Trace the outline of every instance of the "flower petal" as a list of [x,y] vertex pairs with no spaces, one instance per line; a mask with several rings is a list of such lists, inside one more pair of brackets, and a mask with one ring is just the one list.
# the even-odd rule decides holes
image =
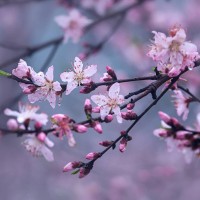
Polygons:
[[83,64],[81,60],[77,57],[75,57],[74,66],[74,70],[77,74],[78,73],[82,72]]
[[117,104],[120,104],[124,102],[125,100],[124,101],[124,96],[122,95],[118,95],[117,98]]
[[97,65],[90,65],[92,66],[87,66],[84,70],[84,77],[89,77],[96,73],[97,71]]
[[73,72],[64,72],[60,74],[60,77],[63,82],[67,82],[65,81],[70,82],[71,82],[75,79],[74,78],[75,73]]
[[111,107],[107,105],[105,105],[101,107],[100,110],[101,119],[104,120],[105,118],[109,113],[111,109]]
[[119,83],[115,82],[117,83],[115,83],[110,87],[109,92],[109,97],[112,99],[118,98],[116,97],[119,95],[120,87]]
[[118,106],[113,109],[111,110],[114,112],[117,119],[118,123],[122,123],[122,121],[123,121],[121,116],[120,107]]
[[56,100],[56,96],[55,91],[51,91],[47,96],[46,98],[49,102],[52,107],[55,108]]
[[76,88],[78,84],[78,82],[77,81],[74,81],[70,82],[67,84],[66,95],[70,94],[72,90]]
[[57,81],[53,83],[53,87],[54,91],[61,91],[62,89],[62,88],[59,82]]
[[43,146],[41,149],[41,151],[46,160],[50,162],[54,161],[54,157],[52,151],[44,145]]
[[46,78],[47,79],[52,82],[53,80],[54,74],[53,76],[54,68],[52,64],[51,68],[50,66],[47,71],[45,76]]
[[102,95],[92,95],[91,97],[92,101],[98,105],[98,106],[102,106],[106,104],[108,102],[108,98],[106,96]]

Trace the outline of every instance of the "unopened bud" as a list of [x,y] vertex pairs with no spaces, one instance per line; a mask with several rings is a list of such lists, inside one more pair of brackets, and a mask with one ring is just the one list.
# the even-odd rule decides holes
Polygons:
[[129,110],[132,110],[134,108],[135,104],[131,103],[130,102],[127,106],[128,111]]
[[94,107],[93,109],[92,107],[92,112],[95,113],[100,113],[100,107]]
[[183,127],[180,123],[176,118],[173,117],[172,116],[171,121],[175,128],[179,130],[183,129]]
[[84,87],[78,92],[84,94],[88,94],[92,91],[94,91],[90,88],[92,87]]
[[171,118],[169,117],[170,116],[165,113],[161,111],[158,112],[158,113],[162,121],[163,120],[166,124],[171,125]]
[[40,131],[42,128],[42,124],[39,122],[37,122],[34,124],[35,130]]
[[87,100],[86,98],[84,106],[84,110],[86,114],[87,115],[92,113],[92,107],[91,102],[88,98]]
[[7,126],[9,130],[14,131],[16,131],[17,130],[19,125],[18,126],[18,122],[14,119],[9,119],[7,122]]
[[123,137],[126,133],[127,132],[123,130],[120,132]]
[[127,144],[127,140],[124,138],[120,141],[119,150],[122,152],[124,152],[126,148]]
[[35,85],[31,85],[27,87],[23,90],[24,95],[25,94],[30,94],[34,93],[37,89]]
[[83,163],[82,162],[74,161],[73,162],[69,162],[63,169],[63,172],[67,172],[75,169],[81,167],[81,166]]
[[128,120],[135,120],[137,118],[137,114],[131,110],[129,110],[125,113],[126,112],[121,112],[121,115],[123,119]]
[[113,120],[113,116],[110,114],[106,116],[104,121],[107,123],[109,123]]
[[100,78],[101,83],[102,82],[106,82],[114,80],[113,79],[108,73],[104,73],[104,76]]
[[44,132],[40,132],[37,136],[38,139],[43,142],[45,141],[46,135]]
[[101,141],[99,144],[105,147],[111,146],[110,145],[114,142],[109,141]]
[[84,168],[80,168],[79,178],[82,178],[86,176],[90,173],[90,169]]
[[99,154],[95,152],[90,152],[92,153],[87,154],[86,159],[91,160],[95,159],[99,157]]
[[101,134],[102,133],[102,129],[101,125],[98,121],[94,121],[93,124],[93,126],[94,130],[95,130],[99,133]]
[[117,80],[117,77],[114,71],[111,67],[107,66],[106,65],[107,73],[114,79],[112,80]]
[[73,125],[72,128],[73,130],[79,133],[85,133],[87,131],[87,127],[83,125],[75,124],[77,125]]
[[77,56],[82,60],[83,60],[87,58],[88,57],[86,53],[81,53]]
[[132,136],[128,136],[127,139],[127,141],[131,141],[132,140]]

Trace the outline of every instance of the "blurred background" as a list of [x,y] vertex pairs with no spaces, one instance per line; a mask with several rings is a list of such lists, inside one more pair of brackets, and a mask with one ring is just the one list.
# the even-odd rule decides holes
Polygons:
[[[119,136],[120,131],[126,129],[132,122],[124,120],[123,124],[118,124],[115,118],[111,124],[102,124],[103,134],[99,134],[90,128],[86,134],[73,133],[77,144],[74,148],[69,147],[66,138],[62,141],[50,134],[50,138],[55,144],[52,150],[55,158],[55,162],[49,163],[43,158],[35,158],[22,147],[21,143],[26,137],[16,137],[16,135],[7,135],[1,138],[0,143],[0,199],[9,200],[19,200],[23,199],[32,200],[38,199],[49,200],[87,200],[130,200],[198,200],[200,195],[200,160],[195,158],[190,165],[186,164],[183,154],[174,151],[168,154],[165,141],[155,137],[152,132],[161,124],[157,112],[161,110],[173,117],[177,117],[171,96],[173,92],[169,91],[161,101],[146,114],[143,118],[130,132],[133,139],[128,145],[126,151],[122,154],[118,149],[118,144],[114,151],[111,150],[98,160],[89,175],[83,179],[78,179],[77,175],[62,172],[62,168],[70,161],[85,161],[85,154],[102,151],[104,147],[100,146],[99,142],[105,140],[113,140]],[[200,0],[194,0],[148,0],[143,2],[138,6],[129,10],[124,19],[119,22],[117,17],[106,20],[92,28],[82,37],[79,43],[75,44],[70,40],[67,44],[59,43],[56,48],[53,44],[35,52],[30,57],[21,57],[38,72],[42,69],[45,73],[49,66],[54,65],[54,80],[60,81],[60,73],[71,67],[71,63],[75,57],[88,51],[83,44],[83,41],[95,46],[102,42],[105,38],[109,36],[98,51],[89,55],[83,60],[84,66],[93,64],[98,66],[98,72],[91,78],[97,83],[106,71],[107,65],[113,68],[120,79],[152,75],[152,68],[156,65],[146,55],[148,50],[149,38],[153,38],[152,30],[168,33],[168,28],[173,26],[177,22],[187,29],[187,40],[191,40],[200,50]],[[53,0],[0,0],[0,66],[2,70],[11,73],[12,69],[16,68],[18,61],[4,65],[9,61],[27,51],[27,47],[33,47],[63,36],[63,31],[54,20],[55,16],[68,14],[69,7],[75,6],[83,15],[94,21],[131,5],[138,0],[116,0],[105,6],[105,0],[82,0],[78,1],[68,0],[57,1]],[[105,87],[100,87],[95,91],[89,94],[79,94],[79,89],[74,90],[68,97],[64,95],[60,106],[56,105],[56,109],[52,109],[48,102],[34,103],[40,105],[40,109],[50,116],[59,113],[66,114],[77,121],[82,121],[86,119],[83,108],[85,100],[98,92],[104,92]],[[0,126],[5,128],[8,117],[4,115],[3,111],[6,107],[18,111],[18,102],[28,103],[27,97],[23,95],[18,83],[0,76]],[[199,85],[200,81],[198,68],[183,75],[187,82],[183,81],[179,83],[189,88],[195,95],[200,96]],[[121,84],[121,93],[125,95],[146,86],[151,81],[141,81]],[[183,124],[192,126],[196,119],[196,115],[200,112],[199,105],[195,103],[190,105],[190,111],[187,121]],[[151,95],[136,103],[134,111],[139,114],[152,102]],[[54,48],[55,51],[49,63],[45,63]],[[118,22],[118,30],[112,31]],[[164,86],[158,91],[160,93]],[[49,122],[47,128],[51,127]]]

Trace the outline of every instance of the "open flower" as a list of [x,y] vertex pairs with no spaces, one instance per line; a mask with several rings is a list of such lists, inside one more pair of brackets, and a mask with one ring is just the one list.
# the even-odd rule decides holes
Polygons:
[[76,88],[79,85],[89,83],[91,82],[91,79],[89,77],[96,73],[97,69],[97,65],[95,65],[87,66],[83,71],[83,64],[81,60],[77,57],[75,57],[74,66],[74,71],[68,72],[63,72],[60,76],[61,80],[65,82],[67,81],[68,82],[66,91],[66,95],[70,94],[72,90]]
[[12,109],[6,108],[4,111],[5,115],[9,116],[13,116],[17,117],[17,121],[20,123],[22,123],[26,121],[27,120],[34,120],[39,122],[44,125],[48,122],[48,115],[44,113],[38,114],[39,113],[35,113],[39,110],[40,107],[39,106],[35,106],[28,104],[26,104],[22,105],[22,102],[19,102],[19,110],[20,112],[10,110]]
[[55,131],[53,132],[56,136],[57,134],[61,140],[63,139],[63,135],[66,135],[68,139],[68,144],[71,146],[75,146],[76,144],[75,140],[71,131],[71,130],[72,127],[69,127],[73,125],[70,124],[70,120],[71,120],[67,115],[61,114],[57,114],[50,117],[52,118],[53,128],[55,128]]
[[40,157],[44,156],[46,160],[50,162],[54,161],[53,153],[52,152],[48,147],[50,147],[50,148],[54,146],[54,143],[50,140],[49,139],[44,133],[39,133],[38,135],[42,134],[46,136],[42,138],[44,139],[42,140],[38,138],[41,138],[34,135],[30,135],[28,136],[29,138],[25,140],[22,144],[26,149],[28,152],[32,152],[34,157]]
[[32,104],[33,103],[40,100],[48,100],[50,104],[53,108],[55,108],[56,98],[57,97],[56,92],[61,91],[62,89],[59,82],[58,81],[54,82],[53,81],[53,75],[54,67],[52,66],[48,68],[48,72],[47,70],[45,77],[43,72],[40,72],[34,76],[33,83],[41,87],[38,87],[36,91],[33,93],[28,95],[29,100]]
[[100,107],[100,111],[101,119],[104,120],[107,115],[108,115],[111,110],[115,113],[117,120],[120,123],[122,123],[122,119],[120,109],[120,104],[124,102],[124,97],[123,95],[119,95],[120,90],[120,86],[119,83],[116,83],[112,85],[109,90],[108,96],[100,95],[94,95],[90,98],[99,106],[102,106]]
[[177,111],[178,116],[181,116],[179,115],[183,114],[183,120],[185,121],[187,118],[189,111],[189,105],[191,98],[189,98],[182,94],[183,93],[179,90],[174,90],[175,95],[172,95],[172,97],[177,98],[174,101],[174,105]]
[[78,10],[74,9],[73,9],[69,12],[69,16],[65,15],[56,16],[55,19],[55,20],[57,23],[63,30],[65,32],[64,37],[64,43],[67,43],[70,37],[71,38],[72,38],[74,43],[77,43],[82,35],[83,35],[83,31],[85,27],[91,23],[91,20],[82,15],[81,14]]

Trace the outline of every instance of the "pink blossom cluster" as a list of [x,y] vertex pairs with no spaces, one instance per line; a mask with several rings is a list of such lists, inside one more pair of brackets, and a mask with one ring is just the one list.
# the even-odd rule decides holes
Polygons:
[[158,113],[161,119],[161,127],[153,132],[155,136],[165,139],[167,143],[167,148],[169,152],[176,148],[180,153],[181,151],[184,155],[185,153],[186,162],[190,164],[193,154],[200,155],[200,114],[197,115],[197,122],[195,125],[195,129],[193,129],[189,128],[189,130],[182,126],[179,121],[175,118],[173,117],[169,117],[167,114],[160,111]]
[[176,25],[171,29],[169,29],[169,36],[167,37],[164,33],[153,31],[155,35],[154,40],[152,45],[150,45],[150,49],[147,55],[147,56],[152,58],[154,61],[158,61],[158,70],[169,75],[170,77],[174,77],[178,75],[187,67],[191,69],[195,66],[194,62],[198,60],[200,57],[197,51],[197,46],[194,44],[188,41],[186,41],[186,32],[187,31],[182,28],[177,28]]

